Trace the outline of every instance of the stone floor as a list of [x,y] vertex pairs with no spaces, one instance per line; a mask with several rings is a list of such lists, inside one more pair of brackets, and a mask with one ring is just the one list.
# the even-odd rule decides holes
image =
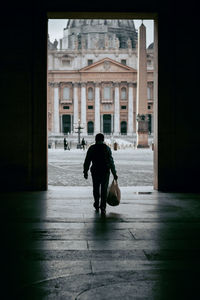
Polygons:
[[1,242],[1,276],[1,291],[2,299],[31,299],[99,300],[160,299],[200,299],[200,287],[200,195],[190,194],[162,193],[153,190],[149,187],[121,187],[122,199],[120,206],[107,208],[107,217],[103,218],[93,210],[91,187],[56,187],[50,186],[48,192],[1,193]]

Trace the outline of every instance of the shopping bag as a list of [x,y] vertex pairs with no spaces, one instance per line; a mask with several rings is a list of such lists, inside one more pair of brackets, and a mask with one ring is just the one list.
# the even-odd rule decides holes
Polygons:
[[117,181],[113,179],[112,183],[111,184],[108,189],[107,202],[109,205],[114,206],[115,206],[119,205],[121,197],[121,192],[118,185]]

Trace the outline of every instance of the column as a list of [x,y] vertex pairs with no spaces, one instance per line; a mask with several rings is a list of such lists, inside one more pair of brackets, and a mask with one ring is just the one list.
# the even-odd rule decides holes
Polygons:
[[133,83],[129,83],[128,85],[129,89],[128,94],[128,135],[132,135],[133,133]]
[[60,128],[60,132],[63,133],[63,127],[62,116],[61,114],[59,118],[59,122],[60,126],[59,124]]
[[140,27],[139,26],[138,48],[138,57],[137,78],[137,112],[136,110],[137,116],[137,148],[145,148],[149,147],[148,144],[148,124],[147,103],[147,72],[146,51],[146,28],[143,23],[142,23]]
[[99,133],[100,131],[100,88],[99,83],[95,83],[95,125],[94,130],[95,134]]
[[54,90],[54,105],[53,122],[54,122],[53,125],[53,130],[54,134],[58,134],[60,133],[59,118],[59,83],[55,83],[53,84]]
[[111,134],[113,134],[114,122],[114,117],[112,113],[111,115]]
[[73,116],[74,114],[73,121],[73,131],[75,131],[75,129],[78,125],[78,118],[79,120],[78,114],[79,116],[78,107],[78,83],[74,83],[73,89],[73,93],[74,107],[74,112]]
[[81,83],[81,127],[83,127],[82,132],[84,134],[88,133],[87,132],[87,128],[86,113],[86,85],[85,83]]
[[115,92],[114,107],[114,115],[115,113],[114,122],[114,135],[119,135],[120,130],[119,129],[119,121],[120,117],[119,110],[119,83],[116,83],[114,84],[115,88]]

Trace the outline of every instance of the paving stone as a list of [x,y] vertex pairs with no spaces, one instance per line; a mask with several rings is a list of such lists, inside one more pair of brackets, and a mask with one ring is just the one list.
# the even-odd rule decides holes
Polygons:
[[56,261],[60,260],[69,261],[78,261],[93,260],[97,261],[98,260],[109,260],[107,261],[116,260],[131,260],[135,259],[144,260],[151,259],[148,257],[148,253],[144,253],[144,251],[142,250],[99,250],[101,251],[95,250],[42,250],[44,251],[38,250],[26,250],[20,253],[20,254],[24,261],[25,260],[32,261],[36,260],[41,261],[56,260]]
[[4,275],[2,281],[3,286],[10,285],[7,289],[7,294],[14,292],[8,299],[30,300],[35,299],[74,299],[100,299],[104,300],[125,299],[167,299],[190,299],[195,290],[199,291],[199,279],[200,261],[199,257],[200,249],[200,235],[199,197],[195,195],[160,193],[150,190],[146,187],[140,190],[132,187],[123,187],[123,201],[117,208],[108,207],[106,218],[101,218],[100,214],[96,214],[92,206],[92,198],[91,187],[60,187],[56,186],[43,193],[11,193],[3,196],[2,209],[2,219],[4,226],[1,227],[3,241],[1,249],[2,253],[2,271]]
[[52,241],[44,240],[38,241],[40,242],[34,241],[31,245],[27,245],[25,244],[23,248],[27,248],[45,250],[84,250],[88,248],[87,246],[87,242],[85,241],[77,241],[79,240],[73,241],[66,241],[60,240],[56,241],[50,240]]
[[181,271],[175,271],[171,272],[166,270],[142,270],[140,271],[128,271],[106,272],[95,274],[84,274],[68,276],[62,276],[55,278],[50,278],[46,280],[37,282],[28,286],[18,293],[20,299],[74,299],[84,299],[90,300],[97,299],[129,299],[162,299],[166,300],[171,299],[189,299],[191,293],[197,292],[199,288],[196,274],[190,273],[190,281],[188,276],[184,276]]

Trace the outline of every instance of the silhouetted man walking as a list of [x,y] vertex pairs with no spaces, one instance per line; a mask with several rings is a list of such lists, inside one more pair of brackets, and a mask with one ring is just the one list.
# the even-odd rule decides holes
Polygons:
[[[104,215],[106,214],[106,206],[107,190],[109,182],[110,169],[116,181],[118,178],[115,167],[113,159],[111,149],[104,142],[104,134],[98,133],[95,138],[96,143],[90,146],[87,152],[86,157],[84,163],[84,168],[83,172],[84,174],[84,178],[87,179],[88,177],[88,170],[92,161],[91,169],[90,167],[93,183],[93,189],[94,203],[93,205],[98,213],[99,210],[99,199],[101,194],[101,203],[100,204],[101,214]],[[100,194],[100,187],[102,192]]]

